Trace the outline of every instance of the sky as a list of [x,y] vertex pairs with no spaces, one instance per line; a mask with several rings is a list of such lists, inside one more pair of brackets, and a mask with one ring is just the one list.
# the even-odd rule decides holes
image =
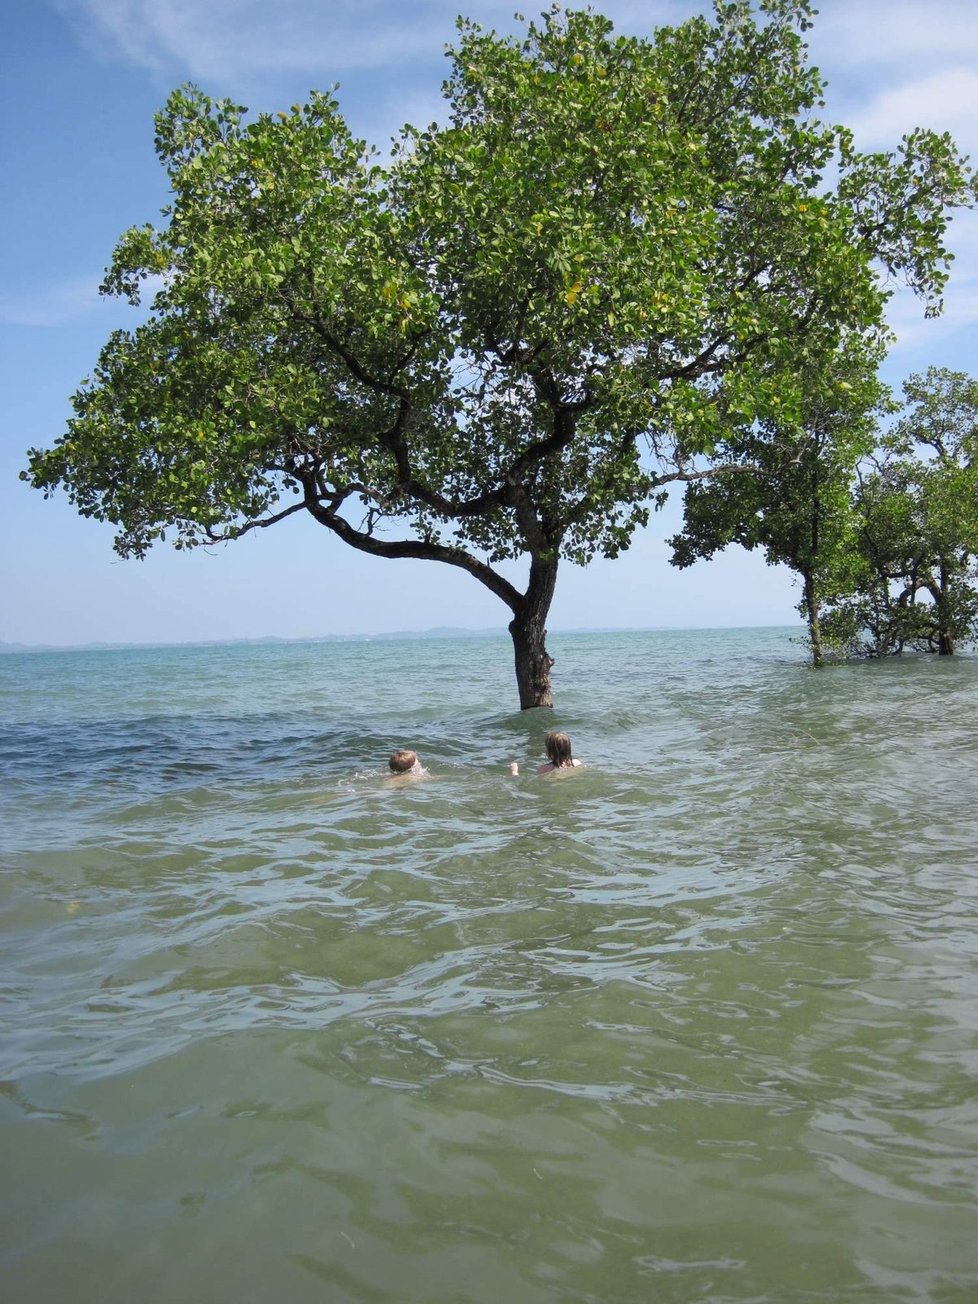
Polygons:
[[[384,149],[404,121],[425,125],[442,114],[441,85],[457,12],[499,31],[519,30],[510,0],[134,0],[5,0],[0,152],[3,194],[0,211],[0,643],[65,646],[99,642],[175,642],[267,637],[302,638],[440,627],[505,628],[508,611],[471,577],[434,563],[377,559],[355,553],[313,522],[296,517],[216,550],[179,553],[159,544],[144,562],[119,560],[112,550],[112,527],[79,518],[62,493],[48,500],[18,480],[28,446],[49,446],[63,431],[73,392],[91,369],[110,329],[136,324],[126,304],[100,300],[97,288],[118,236],[131,225],[155,221],[166,200],[165,177],[153,151],[153,116],[172,88],[189,81],[258,111],[287,108],[313,90],[338,84],[340,105],[354,132]],[[964,152],[978,157],[978,9],[973,0],[825,0],[809,38],[813,59],[828,80],[826,119],[851,126],[861,149],[891,149],[915,125],[951,131]],[[737,548],[682,572],[669,566],[666,538],[680,527],[679,499],[672,500],[618,561],[563,567],[549,629],[793,624],[799,594],[789,573]],[[896,294],[889,318],[897,337],[884,374],[896,388],[909,374],[937,364],[978,374],[978,214],[963,213],[951,225],[950,246],[956,255],[943,318],[927,322],[912,295]],[[597,6],[624,32],[645,33],[705,8],[690,0],[607,0]]]

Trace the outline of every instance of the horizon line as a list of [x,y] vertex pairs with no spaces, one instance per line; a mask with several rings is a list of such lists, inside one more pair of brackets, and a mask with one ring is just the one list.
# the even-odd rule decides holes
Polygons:
[[[431,638],[507,637],[507,627],[434,626],[421,630],[406,630],[290,636],[271,635],[239,636],[182,640],[149,640],[144,642],[125,640],[103,640],[60,644],[12,642],[0,641],[0,654],[126,650],[144,650],[160,648],[183,648],[267,644],[282,644],[416,640]],[[548,630],[548,638],[564,634],[640,633],[665,632],[702,632],[743,629],[789,629],[794,625],[745,623],[733,625],[578,626]]]

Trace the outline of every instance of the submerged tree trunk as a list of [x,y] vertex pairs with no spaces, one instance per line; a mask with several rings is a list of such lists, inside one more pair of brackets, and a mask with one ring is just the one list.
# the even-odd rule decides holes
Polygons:
[[819,604],[814,575],[820,544],[820,526],[822,513],[819,489],[820,485],[820,465],[817,452],[810,465],[810,491],[811,497],[809,527],[809,556],[802,568],[804,600],[812,655],[813,667],[819,668],[825,665],[819,618]]
[[939,656],[952,656],[955,650],[955,633],[951,607],[949,574],[946,566],[942,563],[939,569],[939,581],[935,583],[931,577],[924,583],[931,596],[936,626],[930,640],[932,650],[936,642],[936,649]]
[[535,558],[531,565],[529,585],[509,626],[514,646],[516,675],[521,709],[553,706],[550,671],[554,661],[546,649],[546,622],[554,593],[557,571],[556,559],[545,561]]
[[546,651],[545,643],[546,630],[533,624],[529,626],[518,618],[514,618],[509,627],[514,646],[516,675],[521,709],[553,706],[550,670],[555,661]]
[[810,572],[806,571],[804,575],[804,599],[814,668],[824,666],[824,657],[819,618],[819,606],[813,578]]
[[940,575],[939,598],[937,604],[937,609],[939,618],[938,641],[938,656],[944,656],[954,655],[955,641],[949,589],[950,585],[947,567],[942,563],[940,567]]

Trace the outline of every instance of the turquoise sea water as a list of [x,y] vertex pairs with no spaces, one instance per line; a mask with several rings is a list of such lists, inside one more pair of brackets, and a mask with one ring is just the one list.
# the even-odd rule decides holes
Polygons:
[[[790,630],[554,635],[556,711],[519,713],[506,638],[212,647],[11,655],[0,658],[0,1288],[4,1304],[319,1301],[476,1302],[975,1301],[978,1288],[978,660],[920,658],[810,672]],[[567,728],[587,769],[547,778],[532,773],[547,728]],[[432,778],[401,787],[383,781],[385,757],[398,744],[417,747]]]

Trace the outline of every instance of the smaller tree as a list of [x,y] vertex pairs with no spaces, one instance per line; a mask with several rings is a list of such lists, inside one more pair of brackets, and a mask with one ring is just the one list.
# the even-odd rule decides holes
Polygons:
[[876,376],[882,348],[878,343],[851,335],[822,368],[806,372],[801,393],[791,409],[730,435],[717,450],[739,474],[721,473],[708,482],[690,484],[686,489],[684,530],[671,540],[673,565],[683,568],[736,542],[748,550],[763,548],[769,564],[785,564],[799,575],[804,592],[798,607],[806,620],[814,666],[824,664],[826,642],[821,616],[824,601],[849,592],[853,584],[856,521],[852,509],[851,488],[857,464],[875,445],[876,415],[889,406],[888,392]]
[[880,454],[859,477],[852,504],[859,522],[852,591],[835,602],[827,624],[851,649],[878,656],[898,654],[907,648],[951,655],[960,643],[975,638],[978,627],[978,382],[961,372],[931,367],[923,376],[913,375],[903,386],[908,409],[885,438]]

